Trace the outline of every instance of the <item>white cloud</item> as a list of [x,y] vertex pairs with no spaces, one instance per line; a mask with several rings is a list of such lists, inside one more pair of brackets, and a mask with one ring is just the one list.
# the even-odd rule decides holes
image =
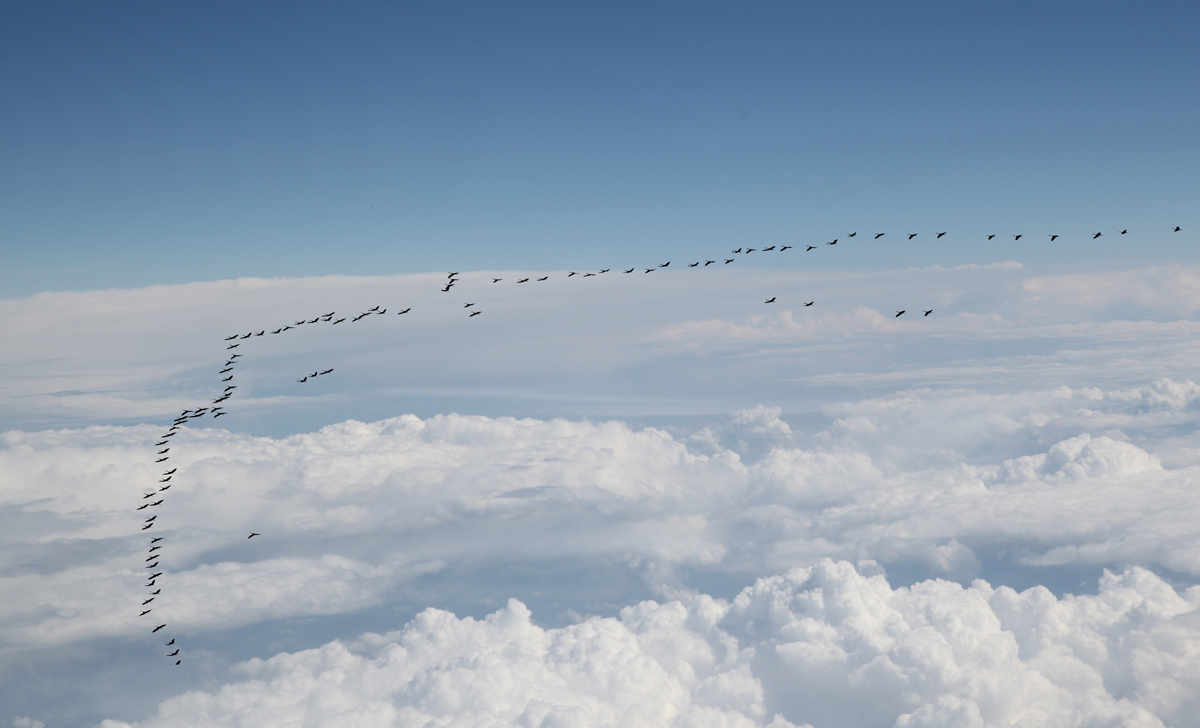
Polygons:
[[139,726],[274,725],[728,726],[850,725],[957,726],[1200,725],[1200,586],[1179,594],[1155,575],[1137,568],[1103,577],[1098,595],[1057,598],[1041,586],[1021,592],[979,581],[968,587],[935,579],[899,589],[844,562],[827,561],[759,580],[731,602],[700,595],[687,602],[645,602],[622,609],[619,618],[594,617],[564,628],[546,629],[535,624],[528,609],[516,600],[480,621],[428,608],[401,630],[243,663],[235,669],[239,679],[211,692],[194,691],[165,701]]

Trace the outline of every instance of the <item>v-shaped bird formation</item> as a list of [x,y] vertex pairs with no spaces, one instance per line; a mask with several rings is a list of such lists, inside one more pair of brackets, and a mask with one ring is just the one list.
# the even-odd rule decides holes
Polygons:
[[[236,369],[244,355],[239,349],[244,341],[259,337],[279,335],[307,326],[322,324],[339,325],[347,322],[354,324],[374,316],[385,315],[390,309],[378,305],[357,314],[338,317],[335,310],[309,318],[305,317],[281,326],[225,336],[225,361],[218,373],[217,396],[208,404],[181,412],[155,442],[155,464],[165,463],[171,459],[173,439],[188,422],[206,417],[215,419],[229,414],[223,403],[233,398],[238,385],[232,383]],[[145,587],[149,591],[139,606],[139,618],[152,614],[163,592],[157,581],[165,576],[160,567],[165,536],[151,537],[143,569],[148,570]],[[756,248],[743,246],[730,251],[734,257],[702,258],[670,270],[703,270],[715,265],[722,267],[730,265],[754,253],[779,255],[791,250],[808,254],[823,247],[814,243]],[[162,508],[179,467],[162,471],[157,482],[143,494],[137,512]],[[642,276],[670,269],[672,260],[645,267],[619,268],[621,276],[642,271]],[[503,277],[491,277],[489,286],[511,282],[516,285],[550,281],[550,274],[539,277],[528,276],[510,281]],[[579,281],[608,274],[613,270],[606,268],[593,271],[569,271],[562,277]],[[302,385],[335,372],[333,368],[322,369],[318,367],[295,380]],[[459,272],[450,272],[440,290],[449,294],[463,283]],[[474,301],[464,301],[462,309],[468,321],[485,313]],[[149,531],[159,524],[159,513],[156,509],[144,518],[140,527],[141,531]],[[824,247],[838,246],[859,236],[856,231],[824,243]],[[178,665],[182,664],[181,647],[164,654]],[[1084,241],[1095,241],[1104,234],[1098,231],[1081,237]],[[153,635],[168,628],[168,624],[162,622],[149,630]],[[1065,236],[1056,233],[1044,235],[1051,244]],[[765,305],[779,302],[780,295],[771,295],[764,300]],[[816,301],[795,300],[797,306],[812,307]],[[893,318],[900,318],[908,313],[908,308],[898,308]],[[907,242],[916,239],[921,233],[903,233]],[[929,317],[935,310],[921,308],[922,318]],[[410,314],[412,307],[396,310],[395,315]],[[872,241],[880,241],[887,233],[873,233]],[[948,231],[934,232],[934,239],[942,239]],[[1010,233],[1015,242],[1026,236],[1021,233]],[[175,647],[177,637],[172,637],[164,646]],[[1180,225],[1169,229],[1175,234],[1183,230]],[[986,234],[986,241],[994,240],[998,234]],[[1128,235],[1128,229],[1121,229],[1116,235]],[[253,531],[247,539],[264,535]]]

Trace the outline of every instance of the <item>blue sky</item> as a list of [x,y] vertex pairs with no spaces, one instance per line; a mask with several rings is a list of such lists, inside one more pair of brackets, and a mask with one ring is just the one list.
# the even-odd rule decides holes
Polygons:
[[[511,267],[567,268],[619,264],[632,253],[706,254],[745,243],[826,240],[855,230],[892,232],[889,243],[818,265],[861,266],[975,262],[1005,257],[1069,268],[1194,260],[1200,217],[1195,213],[1199,55],[1191,36],[1200,12],[1192,4],[1043,3],[459,4],[204,3],[8,3],[0,11],[0,224],[4,262],[0,296],[258,276],[391,273]],[[1083,245],[1090,232],[1127,227],[1140,237]],[[988,232],[1011,236],[1003,254],[982,247]],[[921,245],[900,245],[901,232],[922,232]],[[1068,245],[1048,246],[1042,234],[1065,233]],[[938,246],[925,239],[941,229],[952,231]]]

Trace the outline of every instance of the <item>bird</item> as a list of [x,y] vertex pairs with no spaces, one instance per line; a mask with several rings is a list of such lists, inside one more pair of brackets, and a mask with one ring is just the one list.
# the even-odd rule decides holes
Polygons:
[[148,577],[149,580],[153,580],[162,575],[162,571],[157,573],[153,574]]
[[1124,229],[1119,233],[1123,235],[1127,233],[1127,229]]
[[1021,240],[1019,239],[1024,235],[1018,234],[1014,236],[1014,240],[1017,241]]
[[175,656],[179,654],[180,650],[181,649],[178,649],[171,653],[169,653],[165,656],[171,657],[169,656]]
[[948,233],[946,232],[941,232],[936,235],[936,238],[940,239],[942,237],[946,234]]
[[520,283],[524,283],[529,281],[531,279],[529,278],[522,278],[524,279],[520,279],[516,282]]
[[305,320],[302,320],[294,322],[293,326],[297,326],[305,324],[306,322]]
[[377,311],[382,307],[379,305],[377,305],[367,310],[371,312]]
[[159,500],[154,502],[149,505],[153,506],[156,506],[161,504],[165,501],[162,499]]
[[477,311],[470,314],[469,317],[473,317],[481,314],[483,312],[479,311]]
[[908,237],[909,241],[910,240],[917,236],[919,234],[909,234]]
[[926,316],[926,317],[932,313],[933,312],[932,308],[931,310],[925,310],[924,312],[924,316]]
[[411,311],[411,307],[410,307],[398,312],[398,315],[402,315],[407,313]]
[[451,284],[447,284],[446,286],[442,288],[442,292],[447,292],[451,289]]
[[610,272],[611,269],[602,269],[599,271],[598,272],[602,274],[605,273]]
[[256,336],[262,336],[266,333],[265,330],[263,330],[261,331],[254,335]]
[[177,660],[175,664],[177,666],[181,664],[181,660]]
[[704,267],[708,267],[707,266],[715,263],[717,261],[711,260],[706,260],[704,264]]
[[337,324],[345,321],[347,319],[344,317],[332,322],[332,324],[336,325]]
[[742,253],[742,248],[739,248],[730,252],[737,254]]
[[584,277],[594,277],[598,274],[592,273],[586,273],[585,272]]
[[233,367],[226,367],[226,368],[218,372],[220,374],[224,374],[229,372],[233,370]]
[[1103,234],[1100,232],[1096,232],[1098,233],[1095,233],[1092,239],[1094,240],[1099,238]]
[[223,411],[217,413],[213,415],[214,419],[220,416],[227,414],[227,413]]
[[687,266],[690,267],[694,267],[692,268],[699,266],[699,261],[696,262]]
[[670,265],[670,261],[667,262],[658,266],[658,267],[663,268],[667,267]]
[[160,479],[159,483],[164,483],[169,482],[170,478],[171,477],[167,477],[167,478]]
[[806,252],[808,252],[814,249],[818,246],[814,246],[810,245],[806,247]]
[[386,313],[387,309],[383,309],[377,312],[375,312],[379,315],[387,314]]
[[174,645],[175,641],[175,640],[173,637],[172,640],[170,642],[166,643],[165,642],[165,646],[170,646]]
[[177,468],[173,468],[172,470],[163,472],[163,475],[173,475],[176,471],[177,473]]
[[770,304],[768,303],[773,303],[775,302],[777,297],[773,297],[771,298],[766,300],[765,303]]
[[448,275],[449,278],[452,278],[459,275],[461,274],[458,272],[450,272]]
[[140,613],[139,616],[144,616],[147,614],[151,613],[152,610],[148,610],[150,609],[146,610],[145,610]]
[[227,377],[220,380],[220,381],[225,382],[230,381],[233,379],[233,375],[231,375]]
[[1050,237],[1051,242],[1053,242],[1059,236],[1055,234],[1051,234]]
[[252,532],[248,537],[248,539],[253,538],[254,536],[258,536],[262,535],[260,533]]
[[147,499],[154,496],[154,495],[153,491],[152,493],[146,494],[142,497],[145,499]]
[[537,279],[538,282],[540,282],[548,280],[549,276],[545,276]]
[[780,252],[782,252],[788,249],[790,249],[794,246],[786,245],[779,248]]
[[835,245],[838,243],[838,239],[834,239],[833,241],[825,243],[828,245]]
[[227,341],[233,340],[238,338],[239,335],[236,334],[225,338],[224,340]]
[[906,310],[900,310],[895,314],[895,318],[897,318],[906,313]]
[[754,252],[758,249],[752,248],[747,248],[745,251],[746,254],[748,254],[752,252]]
[[282,330],[282,331],[286,331],[291,329],[294,327],[290,325],[286,325]]
[[278,334],[282,332],[284,330],[281,328],[270,332],[273,334]]
[[849,233],[847,237],[855,237],[857,233],[855,232]]
[[308,321],[306,322],[310,324],[318,322],[320,319],[320,317],[318,317]]
[[159,488],[158,491],[161,492],[166,490],[170,488],[172,486],[168,484],[168,485]]
[[155,585],[155,581],[153,579],[143,586],[149,589],[149,587],[153,587]]
[[804,304],[805,307],[809,307],[813,305],[815,302],[816,301],[811,301]]
[[[149,522],[153,521],[157,518],[157,514],[149,517],[145,519],[145,522]],[[154,541],[150,542],[153,543],[153,542]]]
[[502,278],[493,278],[492,281],[493,284],[502,281]]
[[578,275],[578,273],[573,271],[570,271],[568,274],[568,278],[573,276]]
[[253,331],[248,333],[240,337],[240,339],[245,339],[249,338],[253,335]]
[[[156,537],[151,540],[151,544],[155,543],[164,539],[166,537]],[[158,516],[155,516],[151,518],[155,518]]]
[[154,523],[150,523],[144,526],[143,526],[141,530],[147,530],[153,527]]
[[725,259],[725,264],[729,264],[735,261],[733,260],[735,259]]
[[330,373],[335,369],[331,368],[320,372],[318,373],[322,375]]
[[156,561],[155,563],[147,565],[145,568],[150,569],[157,568],[158,566],[158,562]]
[[989,234],[988,236],[987,234],[987,239],[990,240],[994,238],[995,236],[995,234]]
[[657,269],[651,268],[649,269],[645,269],[645,273],[648,273],[653,272]]
[[1177,226],[1176,226],[1173,231],[1173,232],[1177,232],[1181,231],[1181,227]]
[[885,233],[876,233],[874,237],[876,240],[885,235]]
[[763,249],[763,252],[771,251],[775,250],[776,246],[774,245]]
[[625,274],[631,273],[636,269],[632,268],[631,269],[625,270],[624,271]]
[[236,348],[241,345],[239,344],[234,344],[227,346],[227,350],[235,348]]
[[165,457],[155,460],[155,463],[160,463],[169,460],[169,457]]
[[466,303],[464,306],[464,308],[468,308],[475,305],[474,301],[470,303]]
[[[229,385],[225,388],[225,392],[229,392],[230,390],[238,388],[237,387],[237,385]],[[170,433],[173,434],[175,433]]]
[[308,377],[306,376],[296,381],[299,383],[303,383],[307,382]]
[[165,628],[166,624],[162,624],[152,629],[152,634],[164,628]]
[[142,510],[148,507],[150,505],[148,504],[144,504],[140,506],[135,510]]

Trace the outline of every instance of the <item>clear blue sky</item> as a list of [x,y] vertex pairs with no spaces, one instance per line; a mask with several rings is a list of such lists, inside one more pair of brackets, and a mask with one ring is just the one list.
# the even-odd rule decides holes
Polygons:
[[[246,276],[400,273],[452,269],[585,267],[640,262],[644,256],[721,252],[730,244],[828,239],[855,230],[893,235],[819,264],[880,266],[1030,259],[1064,267],[1197,260],[1200,129],[1200,7],[1193,3],[311,3],[9,2],[0,13],[0,298],[53,290],[122,287]],[[988,249],[979,241],[984,232],[1068,235],[1065,246],[1050,248],[1040,237]],[[1084,244],[1088,231],[1132,228],[1140,237]],[[912,247],[893,238],[904,232],[924,233]],[[925,239],[941,229],[952,233],[937,245]]]

